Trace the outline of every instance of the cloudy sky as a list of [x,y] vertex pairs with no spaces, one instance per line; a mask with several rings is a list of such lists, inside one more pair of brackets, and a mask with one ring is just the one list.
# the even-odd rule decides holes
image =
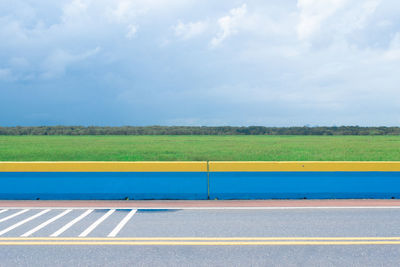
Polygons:
[[336,125],[400,125],[400,2],[396,0],[220,0],[216,1],[192,0],[0,0],[0,126],[29,125],[261,125],[269,126]]

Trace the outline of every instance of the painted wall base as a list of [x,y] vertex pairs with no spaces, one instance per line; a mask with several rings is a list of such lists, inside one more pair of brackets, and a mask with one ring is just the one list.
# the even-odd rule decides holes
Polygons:
[[400,172],[215,172],[210,174],[210,199],[303,199],[301,198],[314,199],[367,198],[400,198]]
[[54,199],[61,200],[74,199],[78,200],[115,199],[207,199],[208,195],[207,173],[203,172],[0,172],[0,199],[32,200],[33,199]]
[[0,172],[0,199],[27,200],[41,199],[46,200],[89,200],[132,199],[136,200],[155,199],[184,199],[191,200],[220,199],[303,199],[378,198],[400,198],[400,172],[319,172],[313,171],[311,172],[173,172]]

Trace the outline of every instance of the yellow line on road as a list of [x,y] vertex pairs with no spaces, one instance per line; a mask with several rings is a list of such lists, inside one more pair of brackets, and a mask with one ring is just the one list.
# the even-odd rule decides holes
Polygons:
[[400,241],[252,241],[248,242],[244,241],[222,241],[212,242],[208,241],[204,242],[194,241],[152,241],[148,242],[138,241],[116,241],[112,242],[100,241],[66,241],[62,242],[58,241],[30,241],[32,242],[24,241],[12,241],[6,242],[0,241],[0,245],[34,245],[38,246],[47,245],[116,245],[145,246],[246,246],[250,245],[255,246],[280,246],[285,245],[296,246],[300,245],[304,246],[313,245],[400,245]]
[[260,241],[264,240],[269,241],[277,240],[288,241],[304,240],[308,241],[319,240],[340,241],[362,240],[379,240],[383,241],[390,240],[400,240],[400,236],[398,237],[0,237],[0,242],[3,241],[244,241]]
[[296,246],[301,245],[305,246],[310,245],[400,245],[400,237],[117,237],[36,237],[2,237],[0,240],[0,245],[34,245],[38,246],[45,245],[121,245],[144,246],[224,246],[245,246],[249,245],[262,246],[276,246],[287,245]]

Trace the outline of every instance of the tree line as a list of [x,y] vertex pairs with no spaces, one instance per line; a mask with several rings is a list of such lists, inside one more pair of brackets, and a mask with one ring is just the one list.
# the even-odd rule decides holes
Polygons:
[[355,126],[311,127],[306,126],[302,127],[275,127],[253,126],[244,127],[224,126],[211,127],[207,126],[128,126],[114,127],[92,126],[42,126],[28,127],[18,126],[16,127],[0,127],[0,135],[400,135],[400,127],[367,127]]

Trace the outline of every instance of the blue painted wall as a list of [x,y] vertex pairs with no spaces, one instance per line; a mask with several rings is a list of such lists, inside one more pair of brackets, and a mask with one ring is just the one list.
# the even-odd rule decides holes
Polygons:
[[[208,199],[208,183],[207,172],[68,172],[0,172],[0,199],[124,199]],[[210,199],[295,199],[306,198],[313,199],[348,198],[400,198],[400,172],[210,172]]]
[[210,199],[292,199],[307,198],[314,199],[349,198],[400,198],[400,172],[210,172]]
[[130,199],[207,199],[208,193],[207,176],[207,172],[100,172],[0,172],[0,199],[78,199],[124,199],[127,197]]

